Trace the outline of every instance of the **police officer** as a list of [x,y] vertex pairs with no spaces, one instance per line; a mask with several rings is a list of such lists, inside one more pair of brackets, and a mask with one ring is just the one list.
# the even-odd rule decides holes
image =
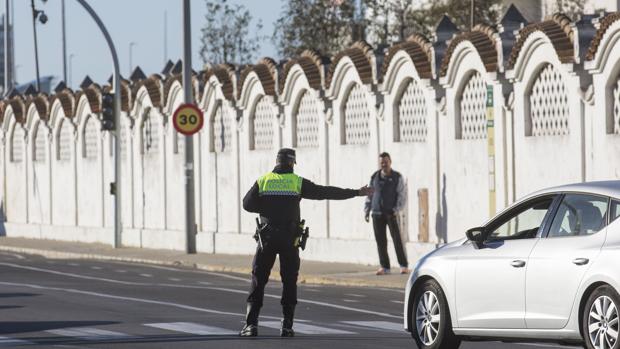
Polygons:
[[265,234],[263,235],[262,246],[258,246],[252,265],[252,279],[251,288],[247,301],[246,323],[239,335],[243,337],[257,337],[258,316],[263,303],[264,290],[277,254],[280,259],[280,271],[283,288],[281,303],[283,311],[282,329],[280,333],[282,337],[294,337],[293,324],[294,312],[297,301],[297,281],[300,264],[299,252],[295,242],[300,220],[300,202],[302,198],[314,200],[344,200],[359,196],[369,196],[374,191],[366,186],[359,189],[345,189],[334,187],[317,185],[310,181],[295,174],[296,155],[293,149],[283,148],[277,154],[277,165],[273,170],[258,179],[243,199],[243,206],[246,211],[258,213],[262,224],[266,224]]

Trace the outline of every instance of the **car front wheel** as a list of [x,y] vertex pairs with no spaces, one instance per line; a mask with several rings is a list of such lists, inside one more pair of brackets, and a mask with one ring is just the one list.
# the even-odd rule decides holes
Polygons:
[[460,339],[453,334],[449,310],[445,296],[441,288],[435,280],[427,280],[419,287],[414,294],[414,298],[411,317],[412,321],[412,335],[417,344],[420,349],[455,349],[459,347],[460,343]]
[[601,286],[594,291],[589,297],[584,310],[582,325],[582,332],[588,349],[619,349],[620,345],[618,341],[619,325],[619,313],[618,306],[620,306],[620,297],[616,291],[610,286]]

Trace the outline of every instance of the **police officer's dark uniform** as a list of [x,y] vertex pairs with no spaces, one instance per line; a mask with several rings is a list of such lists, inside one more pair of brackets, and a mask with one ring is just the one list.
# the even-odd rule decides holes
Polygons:
[[297,281],[300,264],[299,252],[295,242],[300,220],[300,202],[301,198],[316,200],[330,199],[335,200],[342,200],[369,194],[369,189],[365,187],[358,190],[316,185],[312,182],[293,173],[293,166],[295,162],[295,150],[286,148],[279,151],[277,157],[277,166],[270,172],[258,179],[243,199],[243,207],[246,211],[258,213],[263,224],[267,224],[266,232],[263,237],[263,248],[258,246],[252,265],[252,281],[250,293],[247,299],[247,306],[246,323],[239,336],[256,336],[259,312],[263,304],[264,290],[277,254],[280,258],[280,271],[283,287],[281,302],[283,309],[283,316],[281,336],[286,337],[294,336],[293,325],[294,312],[297,301]]

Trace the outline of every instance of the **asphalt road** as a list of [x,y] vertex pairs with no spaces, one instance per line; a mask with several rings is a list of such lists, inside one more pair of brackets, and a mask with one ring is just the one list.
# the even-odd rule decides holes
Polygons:
[[[402,304],[403,292],[399,290],[352,287],[300,285],[295,329],[298,337],[282,339],[278,337],[280,315],[279,296],[282,287],[277,283],[270,283],[267,288],[267,297],[261,316],[259,338],[241,339],[236,334],[242,325],[246,291],[249,285],[248,277],[243,275],[206,272],[188,269],[121,263],[78,260],[50,260],[41,257],[0,252],[0,347],[99,348],[271,348],[324,348],[328,347],[349,348],[416,348],[411,336],[402,330]],[[470,349],[547,348],[571,348],[552,344],[507,344],[496,342],[466,343],[460,348]]]

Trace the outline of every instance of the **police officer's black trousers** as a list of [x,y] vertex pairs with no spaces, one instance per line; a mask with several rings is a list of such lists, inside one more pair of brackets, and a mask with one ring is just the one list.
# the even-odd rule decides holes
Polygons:
[[275,262],[276,255],[279,255],[280,263],[280,272],[283,288],[281,303],[283,307],[294,307],[297,303],[297,282],[300,265],[300,261],[298,248],[294,247],[291,239],[281,239],[276,237],[265,242],[263,251],[258,247],[253,260],[252,269],[252,279],[251,290],[247,300],[248,303],[260,308],[263,304],[264,292],[265,287],[268,281],[271,270]]

